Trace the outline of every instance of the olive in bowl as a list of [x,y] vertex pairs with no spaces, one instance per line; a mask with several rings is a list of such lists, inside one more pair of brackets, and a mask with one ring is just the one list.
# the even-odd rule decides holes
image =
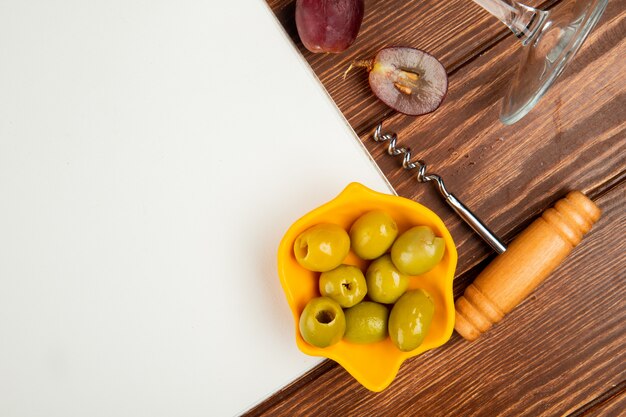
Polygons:
[[348,308],[353,306],[362,301],[367,292],[367,287],[365,278],[362,272],[358,267],[350,265],[342,265],[332,270],[321,273],[319,281],[319,288],[322,296],[326,296],[337,302],[341,307]]
[[318,297],[309,301],[301,314],[299,324],[300,333],[306,342],[316,347],[323,348],[330,346],[340,341],[344,335],[346,327],[346,320],[342,308],[333,300],[327,297]]
[[420,346],[428,333],[434,313],[434,303],[430,295],[423,290],[419,289],[406,292],[394,305],[390,313],[388,327],[391,340],[401,351],[412,351]]
[[389,313],[386,306],[375,302],[365,301],[345,310],[346,329],[344,337],[347,341],[354,343],[365,344],[378,342],[384,340],[387,336],[388,331],[387,326]]
[[312,271],[322,272],[329,271],[339,266],[347,256],[350,248],[350,239],[346,231],[341,227],[335,224],[329,223],[321,223],[313,226],[301,233],[296,240],[293,247],[296,258],[299,264],[303,267]]
[[446,245],[444,239],[436,236],[433,230],[427,226],[415,226],[400,235],[393,244],[391,251],[391,259],[398,270],[407,275],[418,275],[426,273],[435,267],[442,259]]
[[351,249],[361,258],[367,260],[376,259],[385,253],[392,245],[398,234],[397,224],[387,212],[382,210],[373,210],[359,217],[350,228]]
[[398,270],[393,263],[389,255],[384,255],[371,263],[366,272],[366,280],[369,296],[374,301],[387,304],[395,303],[404,293],[407,289],[409,284],[409,277]]

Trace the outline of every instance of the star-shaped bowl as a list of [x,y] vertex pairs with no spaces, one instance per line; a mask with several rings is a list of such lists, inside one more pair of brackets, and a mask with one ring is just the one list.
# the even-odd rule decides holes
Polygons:
[[[450,338],[454,327],[453,279],[457,262],[457,252],[452,237],[442,221],[434,212],[414,201],[401,197],[376,192],[358,183],[351,183],[334,199],[310,212],[295,222],[285,233],[278,250],[278,270],[280,281],[293,315],[297,347],[305,354],[325,357],[336,361],[364,386],[372,391],[382,391],[393,381],[401,365],[405,360],[442,345]],[[432,296],[435,306],[434,316],[429,332],[421,345],[413,351],[403,352],[396,348],[388,337],[383,341],[371,344],[354,344],[344,340],[327,348],[318,348],[305,342],[299,333],[299,317],[308,301],[320,295],[318,287],[319,273],[307,270],[299,265],[293,252],[294,242],[300,233],[312,226],[321,223],[335,223],[348,231],[353,222],[363,214],[374,209],[384,210],[392,216],[398,225],[400,234],[413,226],[424,225],[431,227],[436,235],[444,238],[446,247],[442,261],[432,270],[422,275],[410,278],[409,289],[423,288]],[[351,252],[343,263],[357,266],[364,272],[369,264]]]

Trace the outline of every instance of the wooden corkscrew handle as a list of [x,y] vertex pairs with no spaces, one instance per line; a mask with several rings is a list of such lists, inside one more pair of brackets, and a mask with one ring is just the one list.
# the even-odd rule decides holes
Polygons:
[[456,331],[469,341],[473,341],[499,321],[531,293],[567,256],[600,217],[601,211],[590,199],[580,192],[574,191],[556,203],[554,207],[547,210],[515,239],[504,253],[495,258],[465,291],[464,295],[456,301]]

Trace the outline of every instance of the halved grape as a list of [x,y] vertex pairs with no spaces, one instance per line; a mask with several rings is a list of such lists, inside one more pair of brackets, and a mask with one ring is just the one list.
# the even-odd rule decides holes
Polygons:
[[440,62],[430,54],[414,48],[404,47],[391,47],[380,50],[373,60],[360,60],[353,63],[350,68],[355,67],[365,67],[369,72],[369,83],[372,90],[377,97],[391,108],[408,115],[420,115],[432,112],[437,109],[443,100],[447,92],[448,83],[446,70]]

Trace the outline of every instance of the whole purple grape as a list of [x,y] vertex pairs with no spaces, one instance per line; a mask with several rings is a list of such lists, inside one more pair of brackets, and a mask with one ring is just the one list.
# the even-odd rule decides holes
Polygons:
[[316,53],[330,52],[335,53],[344,51],[353,43],[357,36],[363,19],[364,9],[364,0],[296,0],[296,23],[299,35],[305,47],[310,51]]

